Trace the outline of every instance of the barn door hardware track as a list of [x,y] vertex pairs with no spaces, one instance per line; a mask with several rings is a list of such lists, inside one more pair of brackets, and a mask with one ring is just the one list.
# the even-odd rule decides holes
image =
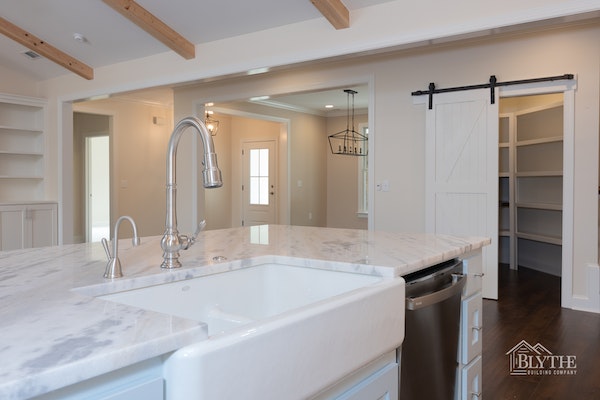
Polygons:
[[564,75],[548,77],[528,79],[503,82],[497,82],[496,75],[491,75],[488,83],[481,84],[440,89],[436,89],[433,81],[429,85],[428,90],[421,90],[412,92],[411,95],[414,96],[429,95],[429,100],[428,107],[431,111],[433,102],[433,95],[439,93],[462,91],[469,90],[490,88],[491,104],[495,104],[495,88],[498,87],[513,85],[534,83],[561,80],[570,80],[574,79],[574,74],[564,74]]

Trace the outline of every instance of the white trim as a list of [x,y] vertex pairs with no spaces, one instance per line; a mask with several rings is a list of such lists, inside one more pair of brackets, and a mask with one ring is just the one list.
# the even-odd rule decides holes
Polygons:
[[[562,243],[561,300],[561,306],[565,308],[572,308],[583,299],[577,299],[573,294],[573,274],[574,264],[573,251],[574,223],[574,163],[575,125],[574,121],[575,113],[575,90],[577,86],[577,75],[575,79],[500,87],[499,89],[500,97],[510,97],[563,92],[564,121],[563,126],[563,178],[563,212]],[[599,279],[595,279],[596,288],[591,291],[598,292]]]
[[0,102],[5,103],[12,103],[27,106],[39,107],[44,108],[46,107],[48,103],[46,99],[26,96],[11,94],[4,93],[0,93]]
[[371,74],[367,81],[369,94],[368,111],[369,136],[368,141],[368,180],[370,184],[368,195],[368,219],[367,224],[368,230],[375,230],[375,193],[376,189],[375,184],[375,141],[376,137],[375,100],[375,76]]
[[[596,264],[588,264],[586,268],[587,296],[581,296],[575,295],[571,297],[570,308],[577,310],[591,312],[600,313],[600,294],[597,283],[600,281],[600,266]],[[566,307],[564,303],[562,307]]]
[[[367,185],[365,185],[364,178],[364,164],[365,158],[367,161],[367,175],[368,175],[368,154],[367,152],[367,157],[357,157],[357,165],[358,187],[357,200],[358,208],[356,214],[358,218],[368,218],[369,212],[368,214],[369,201],[368,197],[369,195],[368,180],[368,176],[367,177]],[[370,131],[368,122],[366,123],[360,123],[358,126],[360,134],[365,134],[364,130],[367,129],[367,138]],[[367,207],[365,209],[365,190],[367,195],[366,203]],[[368,147],[368,141],[367,144]]]

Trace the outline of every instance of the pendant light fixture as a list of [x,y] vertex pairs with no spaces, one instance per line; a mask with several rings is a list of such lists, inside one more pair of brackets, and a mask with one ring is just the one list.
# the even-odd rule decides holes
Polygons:
[[206,111],[205,118],[205,123],[206,127],[211,135],[212,136],[216,136],[218,129],[219,125],[219,121],[215,119],[212,117],[213,111]]
[[[347,122],[346,129],[337,133],[328,136],[329,143],[331,151],[334,154],[356,156],[366,156],[368,149],[368,141],[367,136],[356,131],[354,123],[354,96],[357,92],[350,89],[345,89],[344,91],[347,95]],[[350,99],[352,103],[351,111],[350,108]]]

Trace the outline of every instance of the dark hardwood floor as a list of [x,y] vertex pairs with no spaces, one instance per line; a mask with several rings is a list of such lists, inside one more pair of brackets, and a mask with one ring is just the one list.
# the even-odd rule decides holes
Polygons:
[[[590,399],[600,399],[600,314],[590,313],[560,308],[560,278],[524,268],[515,271],[501,264],[499,274],[499,301],[484,300],[483,311],[484,332],[483,339],[483,396],[484,400],[509,399],[527,400],[550,399],[554,400],[571,399],[583,400]],[[576,355],[576,374],[559,376],[555,375],[538,375],[514,376],[509,373],[509,357],[506,353],[523,340],[533,346],[539,342],[554,355]]]

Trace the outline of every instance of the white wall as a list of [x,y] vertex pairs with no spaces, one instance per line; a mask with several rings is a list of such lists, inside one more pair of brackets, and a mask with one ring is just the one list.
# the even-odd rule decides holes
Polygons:
[[223,187],[204,191],[204,199],[206,203],[206,210],[209,210],[207,214],[202,217],[206,220],[206,229],[213,229],[228,228],[232,226],[232,201],[233,184],[232,177],[234,174],[232,151],[232,117],[220,114],[214,114],[212,117],[219,121],[219,126],[217,134],[213,139],[218,159],[218,164],[222,173]]
[[17,71],[5,67],[0,64],[0,92],[24,96],[39,97],[40,95],[39,86],[38,82]]
[[[327,151],[324,135],[327,131],[326,118],[295,111],[279,109],[258,104],[243,102],[232,102],[228,103],[216,103],[221,112],[234,114],[231,119],[237,133],[232,132],[231,154],[235,154],[239,147],[242,131],[247,131],[246,136],[259,132],[261,127],[270,126],[272,132],[279,128],[278,147],[278,191],[279,195],[278,214],[279,223],[308,226],[326,226],[326,216],[327,189],[326,158]],[[176,91],[177,102],[202,103],[215,98],[220,88],[209,84],[180,89]],[[240,219],[240,194],[234,189],[232,193],[232,226],[237,226]],[[238,159],[233,157],[231,161],[232,171],[240,171]],[[235,188],[240,187],[239,177],[234,173],[230,183]],[[298,186],[298,181],[302,181],[302,185]]]
[[[362,161],[362,157],[340,155],[336,155],[328,151],[327,154],[327,226],[330,227],[356,229],[367,229],[368,225],[368,218],[357,216],[358,208],[358,194],[359,190],[358,177],[358,163]],[[324,135],[323,141],[327,144],[327,136],[342,131],[347,128],[347,117],[345,116],[327,118],[327,129]],[[355,125],[354,127],[358,132],[359,128],[358,125],[367,122],[368,118],[366,114],[355,115],[354,121]]]
[[[241,226],[242,214],[242,196],[241,187],[243,183],[241,174],[242,170],[240,151],[243,141],[259,140],[271,140],[278,141],[280,134],[280,123],[276,122],[251,118],[236,116],[231,116],[231,141],[229,150],[231,161],[231,168],[232,172],[230,181],[226,184],[233,186],[232,192],[233,196],[229,203],[232,223],[227,227],[236,226]],[[277,181],[275,181],[276,188],[279,197],[280,188]]]
[[[130,101],[123,101],[108,99],[75,104],[76,110],[95,114],[109,115],[112,117],[111,158],[111,233],[117,218],[123,215],[129,215],[135,220],[139,235],[144,236],[160,235],[164,232],[165,222],[165,184],[167,144],[173,127],[172,110],[167,107]],[[132,237],[131,227],[126,223],[121,225],[119,237]],[[155,125],[152,117],[158,117],[161,123]]]

